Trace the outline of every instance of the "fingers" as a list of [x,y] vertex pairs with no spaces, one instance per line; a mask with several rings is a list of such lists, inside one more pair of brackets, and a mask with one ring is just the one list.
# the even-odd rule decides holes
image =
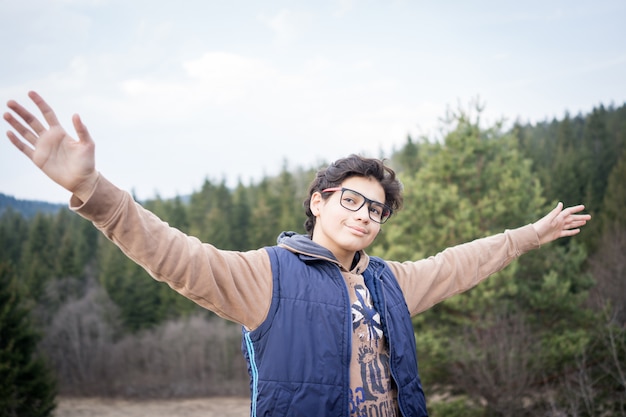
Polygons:
[[591,215],[587,214],[576,214],[584,210],[585,206],[583,205],[579,205],[575,206],[569,207],[563,211],[564,222],[566,226],[572,228],[579,227],[585,225],[587,221],[591,220]]
[[[39,109],[47,122],[49,126],[59,125],[58,119],[57,119],[56,115],[52,109],[42,97],[38,93],[31,91],[27,94],[36,105]],[[38,133],[40,132],[33,126],[31,126]]]
[[566,214],[570,214],[579,213],[579,212],[584,210],[586,206],[582,205],[575,205],[577,206],[572,206],[565,209],[564,212],[566,212]]
[[[6,105],[17,114],[35,133],[40,134],[46,130],[46,127],[31,113],[24,107],[20,104],[13,100],[10,100]],[[12,126],[22,134],[20,130],[15,124],[11,123]],[[20,123],[15,119],[14,119],[16,123]],[[26,139],[30,141],[27,137],[23,135]]]
[[[13,116],[14,115],[8,112],[3,115],[4,120],[27,141],[32,145],[34,145],[37,138],[36,134],[25,126]],[[12,100],[7,103],[8,107],[21,117],[25,122],[31,126],[35,123],[40,129],[41,125],[28,111],[15,101]],[[14,134],[14,138],[16,138]]]
[[562,228],[560,231],[560,237],[568,237],[573,236],[579,233],[581,227],[585,225],[592,217],[588,214],[575,214],[581,212],[586,207],[583,205],[578,205],[576,206],[568,207],[561,212],[562,218]]
[[33,149],[28,146],[21,140],[12,132],[8,131],[7,135],[9,139],[13,144],[13,145],[30,159],[32,160],[33,158]]
[[580,231],[581,230],[577,228],[575,229],[571,229],[563,230],[560,235],[560,237],[568,237],[573,236],[579,233]]
[[[38,137],[49,129],[41,123],[42,122],[23,106],[14,100],[9,100],[7,105],[13,112],[19,116],[26,125],[23,124],[10,113],[5,113],[4,118],[24,139],[33,145]],[[44,118],[50,127],[59,125],[56,115],[50,106],[42,99],[40,95],[33,91],[29,91],[28,95],[41,112]],[[26,126],[30,127],[29,130]]]
[[585,225],[586,225],[587,221],[590,220],[591,217],[587,215],[588,216],[581,217],[577,217],[570,220],[568,224],[566,224],[566,227],[571,229],[572,228],[579,228]]

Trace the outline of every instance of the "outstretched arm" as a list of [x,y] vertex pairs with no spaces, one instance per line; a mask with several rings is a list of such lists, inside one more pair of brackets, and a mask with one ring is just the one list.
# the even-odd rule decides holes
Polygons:
[[539,243],[542,245],[562,237],[572,236],[580,233],[580,227],[584,226],[592,217],[588,214],[577,214],[586,208],[582,205],[573,206],[563,209],[563,203],[559,202],[555,208],[545,216],[532,224],[539,238]]
[[15,117],[13,113],[8,112],[3,115],[4,119],[12,126],[15,131],[8,131],[7,135],[10,141],[40,169],[54,181],[83,200],[87,198],[93,189],[98,177],[95,167],[95,145],[86,128],[78,115],[74,115],[72,119],[78,140],[74,139],[63,129],[51,107],[36,93],[31,91],[28,95],[40,111],[48,126],[47,127],[21,105],[14,100],[10,100],[7,105],[19,118]]
[[449,248],[434,256],[415,262],[388,262],[403,290],[410,312],[414,315],[451,296],[465,291],[473,287],[494,273],[499,271],[523,254],[542,245],[560,238],[577,234],[591,217],[587,214],[579,214],[585,207],[580,205],[563,209],[563,204],[559,203],[555,208],[535,223],[476,240]]

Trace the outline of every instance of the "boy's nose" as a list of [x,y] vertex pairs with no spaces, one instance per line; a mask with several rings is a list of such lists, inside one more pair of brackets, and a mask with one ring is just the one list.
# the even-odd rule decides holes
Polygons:
[[360,219],[368,221],[370,220],[369,213],[369,206],[366,202],[361,208],[356,211],[357,217]]

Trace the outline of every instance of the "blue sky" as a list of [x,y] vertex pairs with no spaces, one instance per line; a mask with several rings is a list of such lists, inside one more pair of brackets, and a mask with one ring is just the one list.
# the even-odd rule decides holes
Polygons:
[[[623,0],[502,2],[498,1],[300,1],[20,0],[0,0],[0,47],[4,55],[0,68],[0,99],[26,101],[27,90],[38,90],[53,106],[68,130],[72,113],[80,113],[97,144],[97,168],[120,187],[135,192],[139,198],[168,197],[198,190],[205,178],[248,183],[279,172],[282,166],[308,168],[355,152],[371,156],[388,155],[406,141],[407,135],[436,137],[448,108],[466,107],[477,98],[486,106],[481,118],[488,124],[501,119],[534,122],[587,112],[599,104],[620,106],[626,102],[626,4]],[[22,198],[65,203],[70,195],[47,179],[4,138],[0,143],[0,192]]]

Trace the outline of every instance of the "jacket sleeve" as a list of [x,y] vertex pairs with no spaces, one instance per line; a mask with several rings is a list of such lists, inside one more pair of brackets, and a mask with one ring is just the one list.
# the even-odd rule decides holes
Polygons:
[[412,316],[419,313],[452,296],[470,289],[494,273],[499,271],[523,254],[539,247],[539,239],[532,225],[522,227],[449,248],[434,256],[414,262],[387,262],[397,278],[404,293],[408,308]]
[[264,320],[271,302],[272,273],[268,253],[263,249],[246,252],[220,250],[211,245],[200,242],[197,238],[189,236],[163,222],[156,216],[136,203],[128,193],[119,189],[101,175],[90,197],[84,202],[73,196],[70,201],[70,208],[93,223],[104,235],[118,246],[128,257],[141,266],[155,279],[166,283],[179,293],[222,317],[241,324],[253,330]]

